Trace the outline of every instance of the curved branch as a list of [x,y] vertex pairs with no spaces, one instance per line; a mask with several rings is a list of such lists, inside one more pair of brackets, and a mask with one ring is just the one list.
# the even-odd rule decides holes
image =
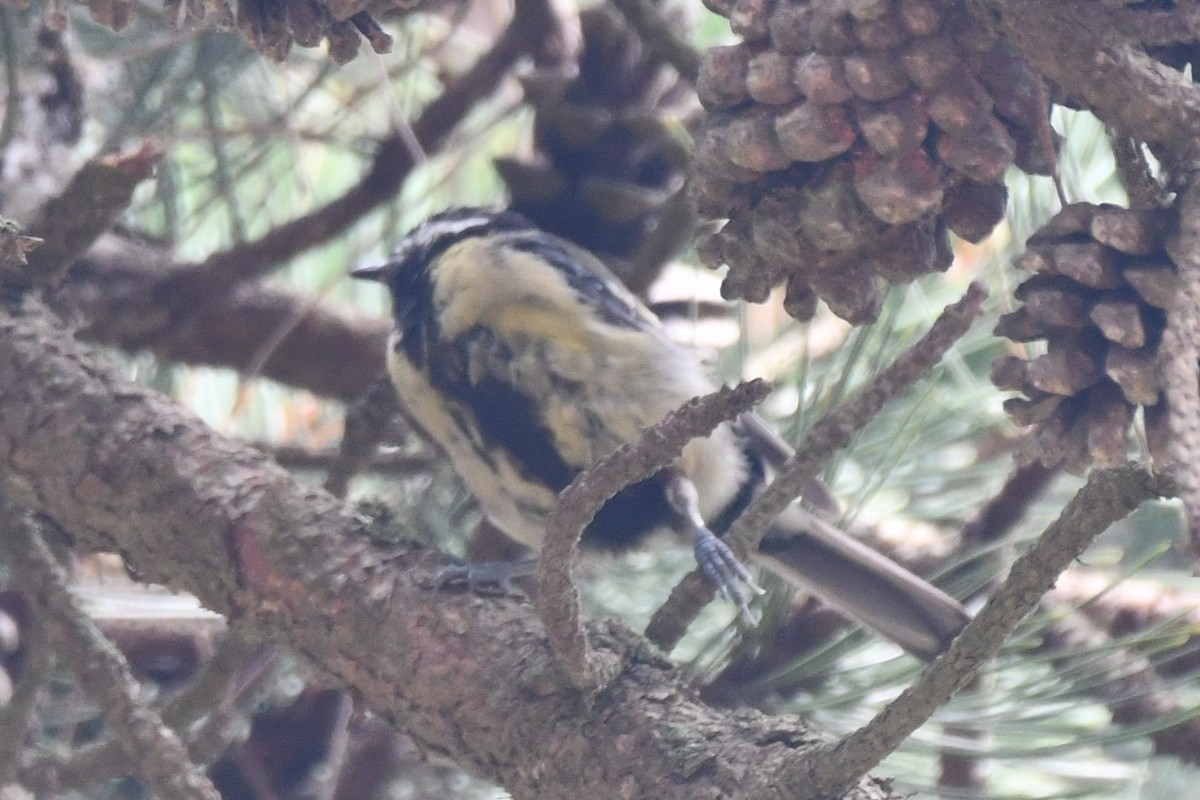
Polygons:
[[1200,556],[1200,415],[1196,414],[1200,405],[1200,254],[1200,176],[1194,173],[1187,177],[1192,183],[1182,193],[1178,204],[1180,216],[1178,235],[1168,243],[1167,248],[1178,274],[1178,285],[1173,302],[1168,310],[1168,324],[1162,340],[1161,370],[1165,386],[1171,437],[1169,448],[1184,510],[1193,553]]
[[598,658],[588,645],[580,622],[582,614],[571,572],[582,533],[605,503],[625,487],[649,477],[669,465],[692,439],[708,435],[720,424],[733,420],[763,400],[771,392],[771,386],[760,378],[730,388],[723,387],[715,392],[692,400],[640,435],[637,440],[620,448],[576,477],[562,493],[547,524],[538,573],[538,604],[560,662],[579,688],[590,690],[604,687],[614,677],[609,668],[613,665]]

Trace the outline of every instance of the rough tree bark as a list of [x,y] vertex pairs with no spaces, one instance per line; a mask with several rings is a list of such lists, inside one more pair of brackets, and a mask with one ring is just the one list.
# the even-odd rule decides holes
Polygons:
[[[110,375],[42,311],[35,308],[0,313],[0,462],[2,489],[12,500],[47,513],[78,537],[78,546],[119,551],[144,578],[194,593],[245,632],[286,642],[362,696],[371,708],[423,743],[524,798],[786,798],[797,789],[779,777],[819,737],[794,719],[712,709],[697,699],[675,670],[640,639],[618,625],[591,625],[592,642],[622,664],[622,679],[598,696],[581,696],[557,669],[539,622],[528,605],[511,599],[452,595],[429,588],[427,578],[441,560],[437,554],[406,545],[386,554],[369,544],[366,519],[319,489],[302,486],[258,451],[217,435],[169,400]],[[895,797],[885,785],[867,778],[846,796],[863,800]]]

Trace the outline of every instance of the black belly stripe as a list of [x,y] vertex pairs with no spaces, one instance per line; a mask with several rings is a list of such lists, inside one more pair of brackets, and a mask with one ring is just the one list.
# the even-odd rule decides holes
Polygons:
[[537,404],[530,396],[495,378],[487,377],[475,385],[457,385],[456,399],[472,407],[476,424],[486,446],[503,451],[525,478],[538,482],[557,493],[566,487],[578,472],[567,465],[559,453],[549,432],[542,423]]
[[[435,389],[453,401],[457,408],[447,409],[466,439],[482,439],[482,447],[475,448],[479,457],[494,468],[496,461],[488,452],[502,453],[524,479],[544,486],[556,493],[561,492],[583,470],[564,461],[541,417],[539,402],[529,394],[492,376],[487,376],[474,385],[467,378],[465,344],[462,340],[435,347],[429,354],[426,373]],[[677,517],[667,500],[664,474],[659,473],[623,489],[602,507],[583,535],[583,543],[589,547],[618,551],[635,547],[655,529],[673,523]],[[397,353],[402,357],[408,355],[401,346]],[[478,346],[480,333],[472,333]],[[467,423],[473,421],[474,431]]]
[[657,528],[672,524],[678,517],[667,501],[665,473],[661,472],[625,488],[606,503],[583,534],[582,541],[586,546],[605,550],[618,551],[633,548]]
[[722,537],[750,503],[761,486],[765,483],[766,473],[763,458],[743,447],[740,455],[746,462],[746,475],[737,493],[727,506],[715,515],[713,519],[707,521],[712,532]]

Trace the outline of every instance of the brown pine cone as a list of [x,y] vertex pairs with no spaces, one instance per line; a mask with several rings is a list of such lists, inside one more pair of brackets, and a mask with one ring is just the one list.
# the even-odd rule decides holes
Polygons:
[[1092,464],[1111,467],[1126,461],[1128,430],[1136,408],[1142,406],[1153,453],[1165,440],[1166,404],[1157,367],[1158,350],[1166,323],[1165,310],[1176,287],[1176,273],[1164,245],[1173,220],[1164,209],[1128,209],[1080,202],[1064,208],[1030,239],[1016,265],[1037,273],[1019,285],[1016,295],[1023,305],[1000,318],[995,333],[1019,342],[1046,340],[1046,353],[1031,358],[1005,354],[993,363],[992,379],[999,387],[1021,391],[1024,396],[1007,400],[1004,407],[1017,424],[1032,428],[1018,452],[1021,460],[1052,466],[1061,463],[1071,472],[1082,473]]
[[[511,195],[511,206],[539,225],[594,252],[636,293],[644,290],[690,234],[690,225],[679,221],[687,153],[676,123],[691,94],[675,73],[644,48],[640,39],[614,10],[599,5],[580,13],[584,45],[576,77],[548,92],[527,84],[527,96],[535,107],[535,156],[532,160],[498,159],[495,164]],[[655,233],[670,241],[650,240]]]
[[[169,19],[207,29],[238,28],[254,50],[276,61],[284,61],[293,43],[306,47],[316,47],[326,40],[329,57],[336,63],[347,63],[358,54],[364,38],[376,53],[391,52],[393,38],[383,30],[377,18],[383,16],[394,19],[415,11],[438,11],[449,4],[441,1],[413,2],[406,0],[387,0],[369,3],[365,0],[242,0],[236,3],[226,0],[164,0],[164,12]],[[100,24],[119,30],[128,22],[134,5],[128,0],[86,0],[94,20]]]
[[811,317],[818,297],[853,324],[874,321],[879,311],[884,281],[898,283],[950,266],[949,230],[974,243],[986,237],[1005,214],[1007,195],[1002,176],[1011,164],[1042,175],[1052,171],[1055,149],[1046,121],[1049,107],[1046,86],[1029,65],[976,23],[957,0],[739,0],[714,4],[745,41],[709,50],[702,61],[697,90],[708,113],[695,155],[694,201],[702,217],[730,220],[700,252],[710,266],[729,265],[725,296],[759,300],[778,282],[786,281],[789,313]]

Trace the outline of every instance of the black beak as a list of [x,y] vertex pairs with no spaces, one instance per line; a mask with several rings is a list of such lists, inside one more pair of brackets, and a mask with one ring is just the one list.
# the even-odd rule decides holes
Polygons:
[[390,268],[390,264],[384,263],[385,264],[372,265],[355,268],[349,272],[350,277],[357,279],[381,282],[386,281]]

